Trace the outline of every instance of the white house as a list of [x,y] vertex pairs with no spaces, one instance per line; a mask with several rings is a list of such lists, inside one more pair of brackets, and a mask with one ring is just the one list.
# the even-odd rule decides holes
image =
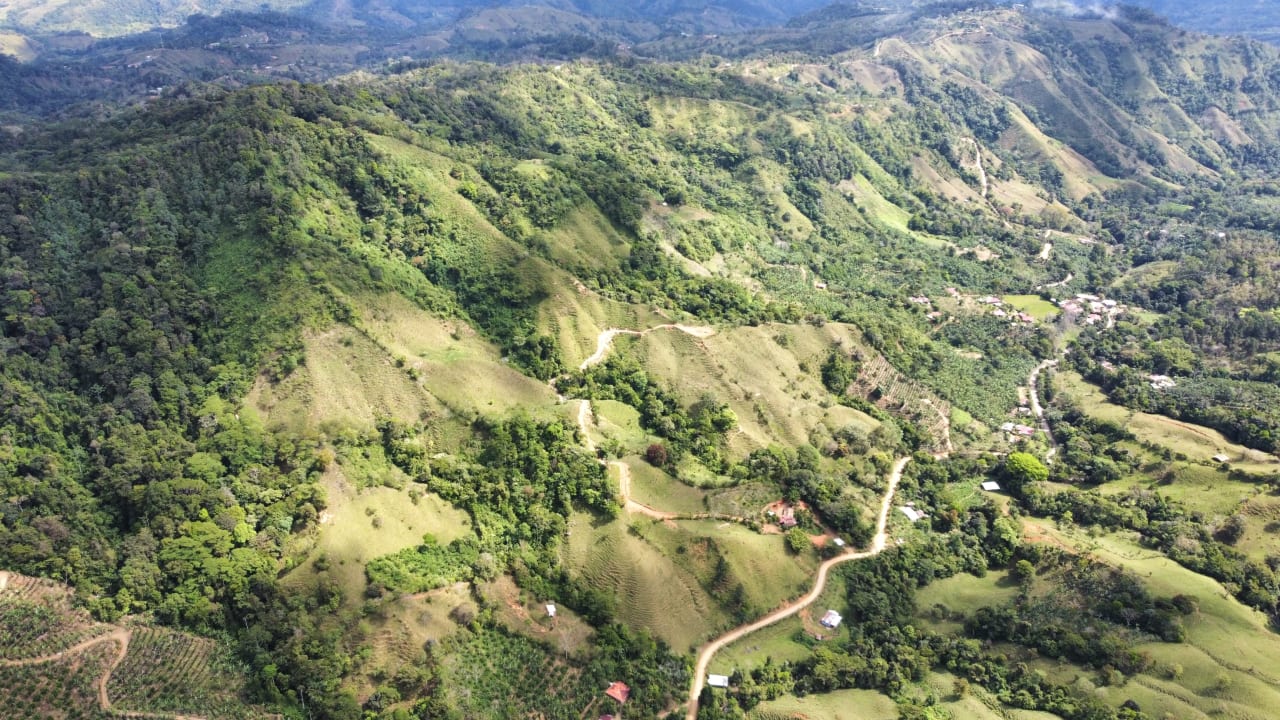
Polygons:
[[712,674],[708,675],[707,683],[710,687],[725,688],[729,688],[729,677],[724,675]]
[[999,491],[1000,487],[998,483],[994,481],[986,481],[981,484],[982,490],[989,491]]
[[547,616],[551,618],[555,618],[557,613],[557,609],[555,604],[546,604],[545,608],[547,613]]
[[834,629],[838,628],[843,619],[841,615],[834,610],[828,610],[820,620],[821,625],[830,629]]

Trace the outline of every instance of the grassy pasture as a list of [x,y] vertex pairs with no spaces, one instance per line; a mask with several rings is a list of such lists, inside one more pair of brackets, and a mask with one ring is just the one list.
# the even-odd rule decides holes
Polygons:
[[[366,583],[364,566],[369,560],[417,545],[426,533],[432,533],[442,545],[470,533],[470,517],[429,492],[415,504],[409,496],[410,488],[370,487],[359,489],[348,480],[341,467],[335,466],[328,471],[323,480],[329,504],[322,518],[309,559],[286,576],[286,583],[307,583],[322,573],[336,581],[343,590],[347,603],[359,603]],[[319,570],[317,560],[323,557],[328,569]],[[376,517],[381,527],[373,526]]]
[[[647,628],[669,643],[676,652],[685,652],[714,631],[728,626],[728,617],[715,601],[703,588],[694,574],[674,562],[657,547],[631,531],[625,518],[599,525],[590,515],[578,514],[570,518],[570,537],[563,552],[565,561],[571,572],[579,575],[618,598],[617,612],[620,620],[630,626]],[[646,518],[638,518],[633,521],[642,527],[655,522]]]
[[[933,582],[919,590],[916,596],[916,605],[922,617],[927,618],[930,610],[941,604],[950,612],[960,612],[968,615],[983,607],[1004,605],[1017,597],[1018,589],[1015,583],[1009,581],[1006,572],[991,572],[981,578],[965,573]],[[960,632],[960,623],[928,619],[925,624],[940,632]]]
[[1224,454],[1231,458],[1231,465],[1252,472],[1280,472],[1280,459],[1231,442],[1218,431],[1206,427],[1179,421],[1160,415],[1138,412],[1109,402],[1100,389],[1084,380],[1077,372],[1060,372],[1053,375],[1055,387],[1075,400],[1085,412],[1094,417],[1119,423],[1139,439],[1168,448],[1175,453],[1182,453],[1192,461],[1209,462],[1214,455]]
[[632,456],[624,459],[631,471],[631,498],[640,503],[661,511],[694,514],[708,511],[704,500],[707,496],[705,492],[682,483],[639,457]]
[[802,698],[788,695],[759,705],[751,713],[752,720],[793,720],[800,717],[809,720],[896,720],[899,716],[898,707],[892,699],[880,693],[870,690],[851,689],[822,694],[809,695]]
[[878,426],[878,422],[862,413],[830,403],[830,393],[822,386],[816,369],[838,342],[846,348],[860,345],[858,330],[851,326],[830,322],[822,328],[768,324],[755,327],[722,328],[714,335],[700,340],[679,332],[654,332],[636,341],[635,351],[652,374],[691,404],[708,393],[728,403],[739,419],[739,428],[729,436],[733,451],[742,453],[774,443],[793,445],[807,442],[812,429],[820,424],[837,426],[854,423],[869,431]]
[[1004,302],[1019,311],[1025,312],[1041,321],[1046,321],[1056,316],[1059,312],[1058,308],[1052,303],[1041,298],[1037,295],[1007,295],[1002,298]]
[[[1126,685],[1118,688],[1096,688],[1096,692],[1116,704],[1133,697],[1146,711],[1159,718],[1166,713],[1179,718],[1223,717],[1241,720],[1258,720],[1274,717],[1274,707],[1280,707],[1280,639],[1269,629],[1266,616],[1239,603],[1216,581],[1190,571],[1159,554],[1138,545],[1135,538],[1123,533],[1092,538],[1080,530],[1065,531],[1037,526],[1037,531],[1056,542],[1091,554],[1105,562],[1135,572],[1154,593],[1167,596],[1183,593],[1195,598],[1199,609],[1185,620],[1187,639],[1182,643],[1151,643],[1139,646],[1157,663],[1152,670],[1130,679]],[[1093,689],[1093,673],[1059,663],[1055,673]]]

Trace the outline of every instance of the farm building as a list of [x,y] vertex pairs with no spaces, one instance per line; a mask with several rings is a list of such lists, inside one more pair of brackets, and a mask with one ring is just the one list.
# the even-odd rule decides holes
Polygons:
[[821,625],[830,629],[834,629],[838,628],[842,621],[842,616],[834,610],[828,610],[820,620]]
[[842,538],[837,537],[832,540],[833,544],[837,547],[845,547],[846,543]]
[[628,700],[631,690],[627,684],[620,682],[613,682],[605,691],[606,695],[620,703],[624,703]]
[[924,517],[924,514],[912,507],[900,506],[899,511],[903,513],[911,522],[915,522]]
[[708,674],[707,684],[712,687],[723,688],[729,688],[729,676],[714,674]]
[[1212,461],[1219,463],[1224,463],[1228,462],[1230,458],[1224,454],[1217,454],[1212,457]]
[[798,523],[795,517],[794,508],[787,506],[782,508],[778,515],[778,525],[784,529],[795,527]]
[[555,604],[546,604],[545,609],[549,618],[555,618],[557,613],[557,609]]
[[986,491],[990,491],[992,492],[1000,490],[1000,486],[997,482],[993,481],[986,481],[981,484],[981,489]]

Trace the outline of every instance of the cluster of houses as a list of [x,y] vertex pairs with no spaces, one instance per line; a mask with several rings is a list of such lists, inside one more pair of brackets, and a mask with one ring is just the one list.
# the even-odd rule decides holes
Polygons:
[[1006,434],[1008,442],[1019,442],[1027,438],[1034,436],[1037,431],[1036,428],[1023,424],[1011,422],[1006,422],[1000,426],[1000,430]]
[[1094,325],[1105,320],[1112,319],[1124,312],[1125,308],[1114,300],[1102,298],[1096,295],[1082,293],[1070,298],[1056,301],[1056,303],[1068,317],[1073,318],[1083,316],[1086,325]]
[[1000,298],[993,296],[987,296],[979,299],[979,303],[993,307],[992,315],[999,318],[1006,318],[1016,321],[1030,324],[1035,322],[1035,318],[1026,312],[1015,310],[1006,311],[1004,308],[1004,302]]

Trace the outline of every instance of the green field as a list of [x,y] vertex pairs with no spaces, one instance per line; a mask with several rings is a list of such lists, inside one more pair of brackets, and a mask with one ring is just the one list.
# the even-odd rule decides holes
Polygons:
[[[646,628],[667,642],[678,652],[685,652],[706,637],[729,626],[729,618],[702,586],[695,574],[675,562],[654,545],[632,532],[626,517],[600,525],[591,516],[579,514],[570,519],[570,538],[562,554],[571,574],[578,575],[617,598],[617,612],[619,619],[630,626]],[[646,517],[632,520],[641,531],[655,522]]]
[[[286,582],[303,584],[320,574],[338,581],[348,603],[359,604],[366,584],[364,566],[367,561],[422,543],[423,534],[430,533],[445,544],[470,532],[470,518],[432,493],[426,493],[415,503],[409,495],[411,488],[369,487],[357,489],[336,465],[326,475],[324,480],[329,506],[322,515],[308,560],[286,576]],[[317,568],[319,558],[326,567],[323,571]]]
[[[1131,697],[1155,717],[1197,718],[1222,717],[1243,720],[1261,720],[1274,717],[1274,709],[1280,705],[1280,647],[1263,614],[1241,605],[1217,582],[1181,567],[1164,556],[1138,545],[1134,538],[1124,533],[1093,537],[1079,530],[1064,531],[1037,527],[1054,541],[1087,553],[1107,563],[1136,573],[1154,593],[1165,596],[1185,594],[1195,598],[1199,610],[1185,620],[1186,641],[1182,643],[1149,643],[1138,647],[1152,656],[1156,666],[1117,688],[1096,688],[1097,694],[1117,703]],[[1094,673],[1073,666],[1041,661],[1059,679],[1092,685]]]
[[809,695],[803,698],[788,696],[763,703],[753,710],[750,716],[753,720],[791,720],[804,717],[808,720],[895,720],[900,717],[896,703],[885,695],[869,690],[841,690],[832,693]]
[[632,456],[625,459],[631,473],[631,498],[640,503],[664,512],[686,513],[693,514],[707,512],[706,492],[683,483],[638,457]]
[[1059,309],[1051,302],[1043,299],[1037,295],[1007,295],[1002,298],[1004,302],[1019,311],[1025,312],[1038,320],[1043,321],[1049,320],[1059,314]]
[[1012,601],[1018,595],[1018,586],[1007,578],[1007,573],[991,572],[981,578],[965,573],[931,583],[920,589],[916,596],[916,606],[922,618],[926,618],[926,624],[940,632],[959,632],[961,623],[931,618],[932,611],[940,605],[949,613],[963,613],[967,615],[983,607],[998,606]]

